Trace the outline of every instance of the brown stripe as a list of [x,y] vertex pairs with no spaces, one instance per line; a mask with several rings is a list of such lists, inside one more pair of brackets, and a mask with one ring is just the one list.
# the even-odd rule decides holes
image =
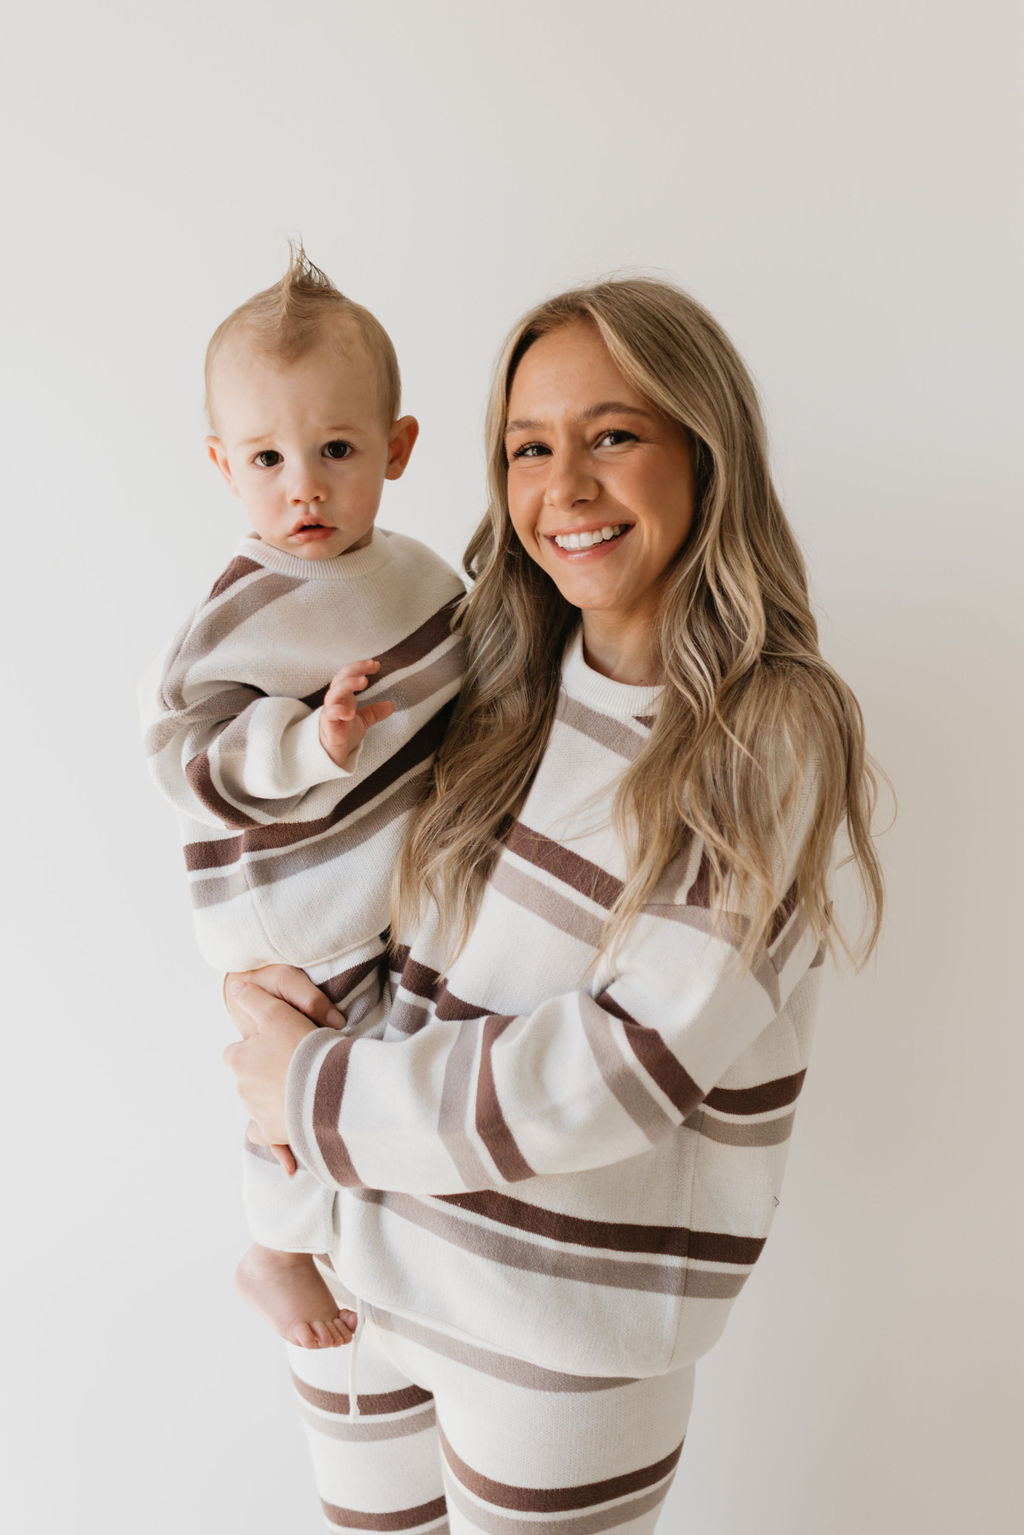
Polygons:
[[712,867],[707,852],[702,850],[696,873],[687,893],[686,900],[686,905],[710,908],[710,898]]
[[597,865],[517,821],[506,841],[506,846],[520,857],[542,869],[607,910],[611,908],[622,892],[622,882]]
[[628,1501],[577,1515],[567,1515],[554,1522],[546,1518],[540,1526],[528,1520],[508,1517],[471,1500],[456,1481],[450,1479],[446,1491],[449,1507],[459,1510],[467,1519],[467,1529],[479,1530],[484,1535],[541,1535],[594,1535],[603,1535],[607,1531],[619,1531],[633,1527],[634,1522],[662,1505],[670,1488],[667,1482]]
[[337,1004],[356,988],[364,979],[378,969],[382,962],[382,955],[376,954],[352,967],[318,983],[320,989],[325,992],[332,1001]]
[[685,1119],[703,1101],[704,1093],[668,1048],[657,1031],[639,1023],[621,1008],[606,990],[597,1000],[598,1004],[623,1021],[627,1041],[640,1063]]
[[683,1447],[682,1443],[661,1460],[631,1472],[582,1485],[557,1488],[536,1488],[503,1483],[477,1472],[458,1456],[438,1425],[438,1434],[445,1459],[454,1475],[471,1493],[494,1506],[532,1513],[554,1513],[584,1509],[646,1489],[670,1475],[677,1465]]
[[261,690],[253,686],[240,685],[221,690],[189,704],[187,710],[180,710],[156,720],[146,733],[145,740],[146,751],[150,755],[157,755],[185,733],[193,731],[202,726],[216,725],[240,715],[251,703],[267,696]]
[[603,922],[578,904],[543,884],[533,876],[502,859],[491,873],[490,887],[526,910],[531,911],[543,921],[593,949],[599,949],[603,932]]
[[342,1037],[327,1053],[321,1062],[314,1093],[313,1116],[313,1132],[316,1144],[332,1179],[339,1184],[346,1187],[358,1185],[360,1181],[338,1128],[342,1100],[344,1092],[349,1054],[354,1040]]
[[622,1107],[653,1144],[670,1128],[674,1128],[675,1122],[623,1059],[612,1036],[605,1013],[590,997],[580,996],[580,1014],[586,1038],[605,1082]]
[[806,1074],[806,1068],[794,1074],[740,1089],[714,1088],[707,1094],[705,1103],[710,1108],[734,1115],[754,1115],[782,1108],[796,1101],[801,1091]]
[[469,1187],[485,1186],[492,1177],[471,1140],[467,1124],[467,1114],[473,1077],[472,1072],[480,1031],[464,1028],[459,1030],[450,1051],[445,1071],[438,1117],[438,1132],[464,1183]]
[[529,1204],[492,1190],[437,1197],[439,1201],[523,1232],[537,1235],[567,1245],[583,1246],[607,1251],[639,1253],[748,1266],[756,1262],[766,1240],[714,1232],[695,1232],[682,1228],[621,1222],[615,1223],[577,1217]]
[[[185,774],[192,791],[203,806],[222,821],[225,827],[235,830],[239,830],[255,826],[256,822],[223,797],[214,784],[208,751],[202,751],[186,765]],[[217,847],[224,845],[218,841],[212,844]]]
[[513,1020],[513,1016],[489,1016],[484,1025],[477,1082],[476,1109],[476,1128],[502,1177],[509,1182],[533,1176],[533,1170],[522,1155],[505,1120],[496,1091],[493,1072],[492,1055],[494,1044]]
[[206,600],[210,602],[219,596],[237,581],[252,573],[265,569],[259,563],[244,556],[236,556],[216,581],[210,591]]
[[408,1509],[385,1513],[373,1513],[336,1506],[321,1499],[323,1512],[330,1523],[349,1528],[373,1531],[404,1531],[443,1521],[447,1529],[447,1506],[443,1496],[429,1502]]
[[[359,1394],[357,1398],[360,1413],[369,1416],[402,1412],[433,1402],[432,1394],[415,1385],[410,1385],[387,1393]],[[347,1415],[349,1411],[349,1398],[347,1394],[336,1393],[314,1386],[303,1379],[293,1369],[291,1373],[295,1390],[301,1398],[322,1411],[336,1414]]]
[[774,912],[767,936],[766,943],[769,948],[775,944],[797,907],[798,901],[798,890],[795,881],[791,886]]
[[375,684],[392,673],[409,667],[446,641],[451,636],[451,622],[462,596],[450,600],[414,631],[389,650],[377,657],[381,667],[375,678]]
[[[354,1193],[360,1198],[376,1204],[396,1218],[406,1220],[449,1245],[509,1269],[562,1280],[575,1285],[588,1285],[653,1294],[713,1300],[732,1299],[738,1294],[747,1277],[746,1271],[735,1265],[727,1269],[703,1269],[687,1265],[698,1260],[694,1253],[689,1260],[638,1261],[589,1255],[576,1248],[548,1247],[526,1237],[511,1236],[457,1217],[435,1204],[428,1204],[411,1196],[358,1188]],[[708,1253],[701,1255],[703,1261],[722,1261],[722,1255],[714,1252],[719,1233],[704,1234]],[[725,1235],[725,1244],[734,1240]]]
[[438,972],[410,958],[408,947],[396,953],[394,965],[399,967],[398,971],[399,977],[398,986],[431,1003],[436,995],[441,976]]
[[432,757],[441,743],[453,705],[451,701],[445,705],[398,751],[339,801],[330,814],[313,821],[301,822],[290,821],[256,827],[236,837],[189,844],[185,850],[187,867],[191,870],[216,868],[237,862],[246,852],[261,852],[293,846],[321,836],[336,827],[395,784],[409,772]]

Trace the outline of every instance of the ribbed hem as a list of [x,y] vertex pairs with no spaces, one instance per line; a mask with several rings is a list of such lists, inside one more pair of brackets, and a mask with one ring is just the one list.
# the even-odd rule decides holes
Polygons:
[[592,669],[586,662],[583,655],[582,632],[581,626],[570,641],[563,661],[562,686],[569,696],[599,712],[618,717],[646,718],[656,713],[663,690],[662,685],[639,687],[617,682]]
[[358,581],[378,570],[387,560],[388,531],[375,528],[370,543],[363,548],[324,559],[305,559],[294,556],[269,545],[253,533],[243,539],[237,553],[259,563],[268,569],[293,578],[316,581]]

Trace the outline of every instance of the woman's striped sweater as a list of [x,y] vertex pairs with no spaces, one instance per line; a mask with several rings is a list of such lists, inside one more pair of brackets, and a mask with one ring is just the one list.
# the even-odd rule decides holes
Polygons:
[[[643,745],[660,691],[611,682],[585,665],[579,636],[567,654],[553,731],[538,773],[489,883],[470,941],[445,975],[442,935],[429,919],[397,961],[390,1008],[377,1037],[344,1038],[322,1029],[301,1042],[289,1073],[287,1110],[290,1141],[302,1165],[345,1194],[338,1200],[333,1265],[356,1296],[552,1368],[597,1376],[647,1376],[687,1364],[711,1346],[763,1246],[778,1198],[794,1111],[807,1062],[822,955],[791,900],[781,903],[767,949],[749,971],[740,970],[727,930],[714,934],[708,908],[706,862],[696,841],[679,856],[622,944],[616,964],[592,966],[606,915],[625,875],[625,856],[610,815],[617,779]],[[794,835],[793,854],[814,810],[807,794]]]

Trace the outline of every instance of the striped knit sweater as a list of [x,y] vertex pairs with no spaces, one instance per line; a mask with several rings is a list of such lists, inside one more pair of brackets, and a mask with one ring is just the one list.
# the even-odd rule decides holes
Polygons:
[[[446,975],[439,927],[429,919],[397,961],[390,1010],[379,1037],[348,1039],[322,1029],[301,1042],[288,1077],[288,1135],[301,1165],[340,1189],[333,1263],[352,1292],[396,1312],[427,1318],[455,1336],[483,1341],[550,1368],[603,1376],[647,1376],[685,1365],[711,1346],[763,1246],[777,1201],[795,1106],[807,1063],[821,956],[791,897],[780,906],[767,948],[749,972],[740,971],[727,932],[711,933],[706,862],[696,841],[679,856],[624,941],[616,964],[592,966],[604,919],[625,874],[624,850],[609,821],[616,780],[645,741],[659,691],[611,682],[585,665],[578,635],[567,655],[552,735],[540,768],[490,881],[471,939]],[[814,808],[805,799],[792,843],[794,853]]]
[[[390,883],[411,807],[419,798],[461,680],[461,644],[450,635],[451,614],[463,586],[444,561],[413,539],[377,529],[366,548],[324,560],[300,560],[249,536],[175,640],[142,682],[140,701],[149,766],[157,784],[178,810],[200,948],[217,969],[244,969],[281,960],[303,967],[348,1009],[351,1023],[367,1007],[379,997],[378,963],[389,918]],[[338,768],[319,743],[319,712],[327,686],[341,664],[367,656],[382,664],[362,698],[390,698],[396,712],[369,731],[360,747]]]

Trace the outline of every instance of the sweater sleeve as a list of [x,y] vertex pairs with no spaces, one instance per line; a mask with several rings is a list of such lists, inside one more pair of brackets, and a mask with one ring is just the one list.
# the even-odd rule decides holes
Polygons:
[[[596,997],[582,990],[554,997],[526,1016],[497,1016],[450,997],[426,1026],[403,1042],[336,1039],[320,1030],[303,1041],[292,1062],[287,1093],[288,1138],[300,1161],[327,1183],[418,1194],[451,1194],[512,1183],[532,1176],[579,1172],[635,1157],[681,1124],[778,1013],[818,957],[818,945],[791,892],[776,914],[768,944],[749,968],[740,968],[736,953],[742,917],[724,918],[716,934],[705,908],[677,903],[647,907],[632,925],[615,978]],[[806,803],[793,844],[791,868],[808,819]],[[449,1154],[456,1140],[471,1143],[475,1157]],[[470,1182],[464,1169],[475,1165],[483,1173]]]
[[194,820],[213,827],[239,829],[301,816],[303,799],[319,785],[334,784],[339,798],[357,781],[362,746],[350,754],[343,766],[337,766],[319,742],[320,709],[294,698],[267,696],[254,685],[200,674],[170,689],[166,679],[173,663],[160,659],[140,687],[140,711],[149,768],[155,782],[174,807]]

